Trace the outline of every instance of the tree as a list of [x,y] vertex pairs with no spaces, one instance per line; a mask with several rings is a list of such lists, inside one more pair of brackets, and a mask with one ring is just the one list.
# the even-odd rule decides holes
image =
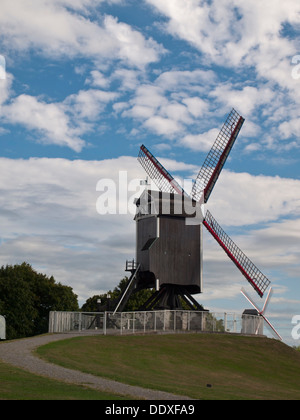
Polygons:
[[87,299],[85,303],[85,304],[82,305],[81,310],[83,312],[98,312],[98,306],[97,302],[100,298],[101,303],[101,307],[100,311],[104,311],[107,310],[107,298],[106,294],[103,294],[99,295],[94,295],[94,296]]
[[[106,294],[96,295],[88,299],[81,309],[82,311],[91,312],[98,312],[97,300],[100,299],[101,301],[101,311],[105,311],[110,309],[114,309],[115,305],[116,305],[121,294],[126,287],[129,281],[128,277],[124,277],[120,282],[114,289],[113,291],[109,290]],[[152,295],[153,291],[149,289],[145,289],[140,291],[133,294],[129,299],[126,306],[125,311],[129,312],[133,311],[137,311],[142,304]],[[108,300],[108,295],[110,297]]]
[[12,270],[8,267],[7,271],[3,271],[3,266],[0,271],[0,299],[1,315],[4,315],[6,319],[6,333],[7,339],[11,339],[29,336],[34,328],[34,321],[37,316],[37,312],[34,307],[34,296],[30,289],[29,285]]
[[70,287],[55,282],[53,277],[48,278],[46,275],[38,273],[26,262],[20,265],[1,267],[0,272],[0,314],[6,316],[7,338],[11,339],[31,336],[44,333],[48,331],[48,323],[49,311],[55,310],[68,311],[75,311],[79,309],[77,298]]

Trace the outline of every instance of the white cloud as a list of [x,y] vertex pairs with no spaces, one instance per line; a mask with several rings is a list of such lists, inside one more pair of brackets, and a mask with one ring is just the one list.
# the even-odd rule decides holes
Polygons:
[[251,115],[256,109],[262,105],[266,106],[271,103],[274,98],[276,97],[276,93],[269,88],[263,86],[258,88],[251,86],[245,86],[241,89],[238,88],[229,83],[220,84],[215,87],[209,95],[210,96],[215,98],[219,102],[224,103],[228,109],[233,103],[234,106],[242,115],[246,117]]
[[208,152],[211,148],[219,133],[219,129],[212,129],[207,132],[200,134],[193,135],[191,134],[184,136],[180,142],[181,145],[193,150],[198,151],[204,151]]
[[107,104],[115,100],[119,95],[115,92],[109,92],[95,89],[91,89],[86,91],[80,91],[76,94],[71,95],[65,99],[63,103],[66,108],[66,111],[73,114],[77,118],[81,119],[94,120],[98,118],[104,110]]
[[139,86],[135,93],[134,104],[135,105],[149,106],[149,107],[153,108],[154,111],[161,107],[163,105],[168,103],[167,98],[165,98],[163,89],[161,89],[161,88],[151,84],[147,85],[143,85]]
[[172,102],[167,105],[161,107],[161,114],[162,116],[175,121],[178,123],[191,124],[193,121],[186,106],[177,102],[172,103]]
[[211,71],[204,71],[200,70],[190,71],[179,71],[175,70],[161,73],[153,83],[144,83],[137,86],[133,96],[122,114],[123,117],[138,119],[143,127],[159,136],[168,137],[172,139],[181,137],[185,132],[198,122],[199,117],[208,113],[209,104],[200,97],[204,92],[208,85],[212,85],[215,81],[215,74]]
[[[200,6],[200,2],[195,0],[188,1],[180,0],[169,0],[162,2],[158,0],[146,0],[151,4],[157,8],[158,10],[169,18],[166,28],[171,34],[186,40],[209,55],[217,54],[217,50],[214,45],[216,40],[224,40],[228,39],[228,31],[226,27],[226,20],[228,23],[229,18],[228,14],[229,8],[225,9],[221,7],[219,9],[215,8],[213,2],[210,6],[206,4]],[[218,31],[215,30],[218,23]],[[223,17],[221,13],[222,9]]]
[[2,106],[2,120],[7,123],[22,125],[33,132],[37,132],[37,141],[43,143],[64,146],[79,152],[86,146],[86,142],[82,138],[83,135],[93,129],[93,123],[100,118],[107,104],[117,98],[118,94],[113,92],[109,92],[95,89],[91,89],[86,91],[80,91],[76,94],[70,95],[63,102],[57,103],[49,103],[41,99],[29,95],[23,94],[13,99],[9,103],[7,94],[6,97],[7,103]]
[[260,176],[254,176],[247,173],[236,173],[225,170],[223,170],[208,203],[208,207],[216,217],[223,225],[234,226],[250,225],[258,223],[275,221],[282,217],[300,217],[300,180],[289,179],[259,175]]
[[72,2],[65,0],[54,1],[50,0],[29,0],[25,2],[21,0],[16,0],[12,2],[8,0],[2,0],[1,5],[0,24],[2,29],[1,38],[4,45],[11,50],[15,49],[23,52],[34,48],[36,52],[53,58],[62,57],[86,57],[97,62],[113,60],[120,60],[131,66],[140,68],[158,60],[164,49],[152,39],[145,39],[143,35],[128,25],[111,16],[106,16],[96,21],[91,19],[88,12],[89,8],[96,10],[100,2],[89,0]]
[[[167,18],[164,25],[165,30],[176,38],[184,40],[201,53],[202,62],[207,66],[216,64],[222,68],[231,69],[232,74],[229,82],[220,81],[209,85],[205,92],[213,101],[215,106],[218,102],[226,105],[220,111],[224,113],[233,106],[248,119],[263,106],[262,116],[267,119],[266,126],[273,126],[269,133],[274,139],[271,147],[278,150],[283,149],[288,150],[299,146],[299,131],[297,127],[298,110],[294,116],[295,104],[300,104],[300,93],[297,82],[292,76],[292,58],[299,53],[296,36],[291,31],[297,32],[300,13],[300,3],[293,0],[285,2],[278,0],[268,0],[263,2],[234,0],[214,0],[208,3],[197,0],[168,0],[164,1],[154,0],[147,0],[148,4],[152,5],[154,9]],[[175,73],[169,72],[168,77],[162,76],[163,84],[174,86],[176,81]],[[278,132],[285,140],[288,136],[292,137],[288,143],[281,145]],[[241,80],[242,73],[246,76]],[[278,130],[278,124],[283,123]]]
[[[163,166],[173,173],[174,172],[178,172],[193,173],[198,168],[194,165],[185,163],[186,162],[178,161],[168,158],[160,158],[159,156],[158,160],[163,164]],[[160,145],[158,145],[159,149]]]
[[187,107],[189,112],[192,116],[196,118],[201,117],[207,113],[205,112],[208,112],[209,107],[208,103],[199,97],[190,97],[182,100],[182,101]]
[[172,122],[158,114],[160,114],[160,110],[162,106],[168,106],[168,101],[164,94],[163,90],[156,86],[150,84],[148,85],[144,84],[139,86],[138,86],[135,92],[135,96],[131,100],[129,104],[130,108],[121,113],[123,117],[129,117],[140,120],[149,129],[159,134],[168,134],[168,127],[173,133],[176,123]]
[[4,119],[10,123],[23,125],[31,130],[37,130],[41,135],[39,141],[47,143],[56,144],[62,146],[66,146],[80,152],[85,143],[78,135],[78,131],[72,125],[69,119],[66,115],[61,105],[53,103],[49,104],[34,97],[23,94],[13,100],[11,104],[3,108]]
[[300,122],[299,118],[291,119],[290,121],[286,121],[281,124],[280,123],[279,130],[284,139],[286,139],[292,137],[299,139],[300,126]]
[[197,88],[201,92],[204,86],[208,86],[212,84],[216,81],[216,77],[215,73],[211,70],[204,70],[198,69],[191,71],[185,71],[173,70],[164,72],[159,75],[155,83],[155,84],[161,88],[165,91],[179,90],[197,92]]
[[269,224],[263,229],[257,230],[251,233],[252,241],[252,252],[255,252],[255,248],[259,242],[261,249],[265,249],[263,255],[259,257],[259,250],[256,250],[257,258],[263,259],[266,258],[270,264],[272,264],[273,268],[280,267],[285,267],[286,274],[296,278],[299,276],[299,266],[298,268],[300,253],[299,247],[300,227],[300,218],[294,218],[291,220],[282,220],[278,222]]
[[169,118],[165,118],[160,116],[152,116],[144,122],[144,127],[148,128],[151,131],[159,135],[169,137],[173,137],[177,134],[182,131],[182,126],[176,121]]
[[139,87],[139,77],[144,75],[143,74],[143,73],[139,71],[119,68],[115,70],[112,76],[113,81],[114,80],[118,80],[122,83],[120,87],[121,91],[135,91],[137,87],[138,85]]
[[10,74],[6,72],[6,77],[4,80],[0,80],[0,109],[2,113],[2,106],[9,98],[11,94],[12,85],[13,81],[13,76]]
[[152,62],[156,62],[165,51],[165,50],[152,39],[145,40],[143,35],[126,24],[118,21],[116,18],[110,16],[106,16],[104,20],[104,26],[109,40],[113,40],[116,45],[117,54],[118,58],[137,67],[142,68]]
[[[262,144],[255,139],[256,147],[248,144],[247,151],[259,150],[259,145],[279,150],[280,140],[288,140],[280,145],[286,150],[299,146],[298,113],[300,95],[295,81],[291,76],[291,57],[296,51],[294,41],[281,35],[285,22],[295,26],[300,8],[293,0],[282,2],[270,0],[261,4],[252,0],[246,3],[239,0],[203,2],[199,0],[167,0],[163,2],[155,0],[146,0],[167,18],[166,28],[173,36],[186,40],[202,53],[206,69],[182,70],[175,68],[158,74],[156,80],[144,69],[148,64],[159,61],[165,52],[164,47],[138,30],[112,16],[101,15],[101,3],[119,3],[125,5],[123,1],[69,0],[29,0],[25,3],[21,0],[12,1],[2,0],[0,22],[2,29],[1,41],[12,50],[41,54],[49,58],[85,58],[88,64],[86,70],[92,62],[98,66],[92,69],[86,81],[93,89],[82,90],[71,95],[65,101],[49,104],[45,99],[23,95],[14,99],[6,111],[11,123],[15,122],[42,133],[41,141],[63,145],[79,151],[86,145],[83,135],[94,128],[92,121],[102,116],[106,104],[111,103],[118,116],[133,119],[140,127],[130,127],[131,133],[147,131],[171,140],[178,139],[193,150],[204,149],[206,141],[200,134],[216,127],[216,118],[223,116],[234,106],[248,121],[243,128],[243,135],[251,137],[259,133],[258,121],[254,117],[262,109],[269,134],[263,136]],[[218,77],[217,68],[207,69],[214,64],[233,70],[230,81],[225,82]],[[34,120],[23,117],[21,110],[25,102],[38,117]],[[2,89],[1,103],[9,98],[9,89]],[[45,120],[48,114],[58,124],[51,124]],[[101,90],[116,89],[119,95]],[[254,84],[252,68],[259,79]],[[247,80],[249,67],[252,75]]]
[[110,80],[104,76],[101,72],[97,70],[94,70],[90,73],[91,75],[92,76],[88,78],[85,83],[88,84],[90,84],[95,87],[102,88],[108,88],[110,84]]
[[[292,42],[281,43],[281,31],[285,22],[295,25],[299,21],[300,7],[298,3],[293,0],[289,0],[283,3],[279,0],[269,0],[262,2],[251,0],[247,2],[239,0],[214,0],[208,4],[199,0],[166,0],[162,2],[158,0],[146,0],[149,4],[153,5],[158,11],[167,17],[166,30],[175,36],[185,40],[190,43],[202,52],[214,62],[222,65],[237,66],[244,60],[254,59],[251,64],[259,64],[262,60],[264,54],[271,53],[266,57],[270,60],[268,70],[272,69],[275,59],[278,65],[278,59],[288,56],[295,47]],[[278,48],[275,54],[275,44]],[[258,55],[254,54],[258,51]]]

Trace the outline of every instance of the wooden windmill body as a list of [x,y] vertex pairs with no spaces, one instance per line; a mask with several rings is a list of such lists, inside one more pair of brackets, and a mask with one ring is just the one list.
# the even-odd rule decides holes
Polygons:
[[146,189],[136,204],[137,212],[135,217],[136,225],[136,260],[140,265],[140,280],[139,285],[144,288],[149,287],[157,290],[164,290],[164,302],[162,306],[166,306],[166,301],[169,308],[178,307],[178,295],[183,297],[200,293],[202,289],[202,220],[198,220],[200,209],[197,202],[176,194],[170,194]]

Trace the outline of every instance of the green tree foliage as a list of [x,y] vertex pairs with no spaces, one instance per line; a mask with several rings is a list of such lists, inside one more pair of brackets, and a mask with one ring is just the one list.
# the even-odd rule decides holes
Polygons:
[[[128,283],[128,277],[124,277],[120,282],[114,289],[113,291],[109,290],[106,294],[96,295],[88,299],[81,309],[83,311],[90,312],[94,312],[98,311],[97,300],[101,299],[101,306],[100,310],[103,311],[113,310],[122,292],[126,287]],[[153,290],[145,289],[140,291],[133,294],[130,298],[126,306],[125,311],[129,312],[138,310],[141,305],[153,294]],[[108,300],[108,295],[110,297]]]
[[75,311],[79,309],[78,304],[77,297],[73,292],[72,288],[68,287],[56,282],[52,276],[50,278],[43,274],[37,273],[27,262],[20,265],[1,267],[0,272],[0,313],[6,317],[7,339],[12,339],[26,337],[48,332],[48,325],[49,311],[57,310],[66,311]]

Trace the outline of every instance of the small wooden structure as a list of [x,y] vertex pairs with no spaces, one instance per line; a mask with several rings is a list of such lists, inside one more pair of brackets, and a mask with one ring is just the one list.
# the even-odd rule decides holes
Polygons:
[[263,319],[259,314],[257,310],[253,309],[245,309],[242,315],[242,327],[241,334],[258,335],[263,335]]

